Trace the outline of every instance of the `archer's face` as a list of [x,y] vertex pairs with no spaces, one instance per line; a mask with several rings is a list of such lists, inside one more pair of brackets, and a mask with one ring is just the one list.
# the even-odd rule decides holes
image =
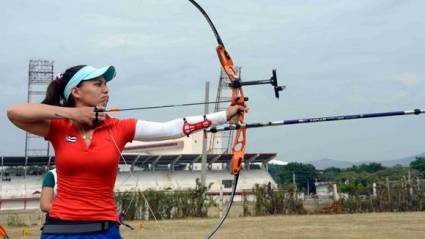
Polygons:
[[79,87],[74,88],[73,92],[73,96],[77,104],[77,105],[94,106],[102,106],[106,107],[109,99],[109,94],[108,96],[109,91],[107,86],[106,81],[103,76],[90,80],[83,81]]

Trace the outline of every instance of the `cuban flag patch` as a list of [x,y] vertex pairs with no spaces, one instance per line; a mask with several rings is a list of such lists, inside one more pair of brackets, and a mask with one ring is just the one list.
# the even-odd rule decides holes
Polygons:
[[75,143],[77,141],[77,137],[75,136],[67,136],[65,140],[66,142]]

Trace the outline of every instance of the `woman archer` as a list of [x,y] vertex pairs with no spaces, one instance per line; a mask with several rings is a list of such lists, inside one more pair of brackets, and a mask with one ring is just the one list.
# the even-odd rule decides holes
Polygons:
[[42,229],[41,239],[66,238],[121,238],[118,226],[119,220],[117,215],[113,189],[117,173],[120,155],[125,145],[133,140],[148,141],[153,141],[177,138],[211,126],[223,124],[241,111],[247,111],[243,106],[231,106],[224,111],[201,116],[193,116],[177,119],[162,123],[146,121],[132,118],[120,119],[109,116],[105,111],[109,98],[109,90],[106,84],[115,77],[116,73],[113,66],[97,68],[87,65],[78,65],[70,68],[50,83],[47,90],[45,98],[40,105],[35,103],[14,105],[8,108],[7,114],[10,121],[18,127],[30,133],[43,137],[51,142],[55,151],[55,160],[57,172],[57,192],[45,223]]

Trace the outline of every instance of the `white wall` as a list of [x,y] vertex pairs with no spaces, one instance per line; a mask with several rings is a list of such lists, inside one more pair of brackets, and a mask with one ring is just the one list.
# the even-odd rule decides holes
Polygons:
[[[184,190],[196,187],[195,179],[201,177],[200,171],[177,171],[173,172],[161,171],[150,172],[140,171],[136,171],[132,176],[127,172],[120,172],[116,181],[115,187],[115,191],[142,190],[152,189],[155,190]],[[5,199],[0,202],[0,210],[11,209],[35,209],[39,207],[38,199],[42,181],[41,177],[37,176],[17,177],[13,176],[10,181],[5,181],[1,183],[0,198]],[[260,169],[255,170],[245,170],[241,171],[238,184],[237,191],[245,190],[249,190],[253,188],[255,184],[267,184],[271,182],[273,187],[278,187],[266,170]],[[207,185],[212,184],[210,191],[216,193],[220,192],[220,188],[223,180],[233,181],[233,175],[226,171],[208,171],[206,180]],[[223,192],[231,192],[231,188],[223,188]]]

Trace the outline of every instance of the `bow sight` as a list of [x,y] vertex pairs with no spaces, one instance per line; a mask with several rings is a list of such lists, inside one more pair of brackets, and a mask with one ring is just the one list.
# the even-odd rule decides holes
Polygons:
[[279,86],[277,80],[276,68],[275,70],[272,70],[272,77],[271,75],[270,79],[265,80],[251,81],[245,81],[247,82],[240,81],[240,79],[234,81],[230,83],[228,83],[228,86],[232,88],[239,88],[243,86],[254,85],[266,84],[270,84],[273,86],[276,99],[277,98],[279,98],[279,91],[283,91],[286,87],[287,86]]

